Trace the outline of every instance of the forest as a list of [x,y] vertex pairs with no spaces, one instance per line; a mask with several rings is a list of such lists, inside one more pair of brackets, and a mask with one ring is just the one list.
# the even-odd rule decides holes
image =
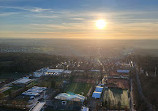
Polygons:
[[19,73],[29,73],[39,69],[43,67],[53,66],[55,65],[64,59],[66,58],[63,57],[54,55],[50,55],[39,53],[0,53],[0,73],[12,73],[16,72]]

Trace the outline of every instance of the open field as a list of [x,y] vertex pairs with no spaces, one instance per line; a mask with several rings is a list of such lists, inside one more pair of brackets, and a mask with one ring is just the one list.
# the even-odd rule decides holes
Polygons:
[[120,107],[122,109],[129,108],[129,105],[128,94],[127,90],[124,90],[116,88],[108,88],[110,89],[105,89],[104,95],[103,96],[103,100],[104,102],[107,101],[107,106],[109,107],[110,105],[111,109],[113,108],[117,108]]
[[77,94],[82,94],[83,91],[83,95],[86,96],[88,92],[92,85],[93,84],[79,83],[72,83],[70,84],[69,84],[65,91],[66,92],[71,92]]

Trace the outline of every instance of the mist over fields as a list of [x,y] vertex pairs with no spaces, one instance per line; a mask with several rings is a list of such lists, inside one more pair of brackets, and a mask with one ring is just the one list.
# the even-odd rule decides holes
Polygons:
[[116,56],[119,54],[124,54],[128,53],[133,52],[137,54],[146,55],[158,56],[158,40],[98,40],[92,40],[86,39],[88,40],[82,39],[0,39],[0,52],[18,52],[41,53],[52,54],[70,56],[98,56],[98,49],[100,53],[100,54],[106,57],[109,57]]

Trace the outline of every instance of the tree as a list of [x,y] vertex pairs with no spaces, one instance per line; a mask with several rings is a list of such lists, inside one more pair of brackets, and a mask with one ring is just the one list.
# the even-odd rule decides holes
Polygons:
[[118,110],[120,110],[121,106],[121,102],[119,101],[117,105],[118,105]]
[[2,93],[0,93],[0,99],[3,99],[5,95]]
[[55,88],[56,87],[56,83],[53,79],[51,82],[51,88]]

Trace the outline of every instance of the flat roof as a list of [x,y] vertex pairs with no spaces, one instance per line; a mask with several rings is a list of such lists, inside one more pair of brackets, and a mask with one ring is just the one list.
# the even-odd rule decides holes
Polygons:
[[75,98],[82,100],[80,101],[84,101],[85,97],[81,95],[77,94],[72,95],[67,93],[62,93],[58,94],[55,98],[56,99],[60,99],[65,98],[66,100],[70,100],[77,99]]
[[92,95],[93,98],[100,98],[101,96],[101,92],[98,92],[94,91]]
[[13,83],[18,84],[25,84],[31,81],[33,79],[24,78],[20,78],[22,79],[19,79],[13,82]]
[[63,69],[49,69],[45,72],[56,72],[54,73],[62,72],[65,70]]
[[129,73],[131,71],[129,70],[117,70],[118,73]]
[[46,87],[39,87],[35,86],[22,93],[23,95],[34,96],[38,95],[45,90],[46,90]]
[[73,71],[69,70],[64,70],[63,74],[64,73],[71,73]]
[[97,85],[95,91],[98,92],[102,92],[103,88],[104,87],[98,86]]

